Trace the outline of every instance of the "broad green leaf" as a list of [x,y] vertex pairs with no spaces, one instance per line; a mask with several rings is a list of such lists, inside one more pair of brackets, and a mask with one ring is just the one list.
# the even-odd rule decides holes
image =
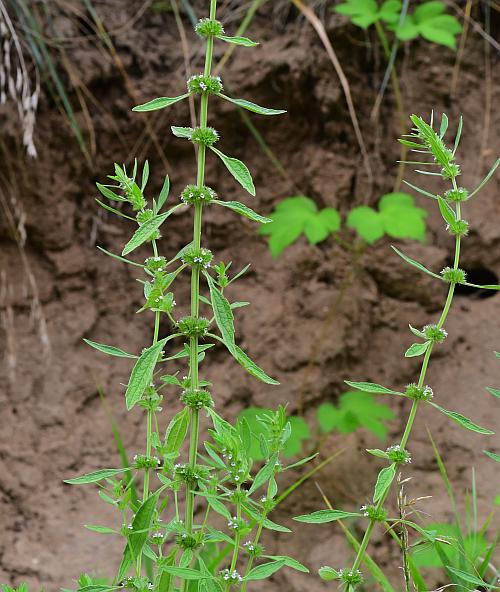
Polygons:
[[336,570],[331,567],[327,566],[322,566],[318,571],[318,573],[321,579],[325,581],[334,581],[339,579],[340,575]]
[[165,213],[157,216],[146,222],[139,227],[124,248],[121,255],[124,256],[128,254],[150,239],[151,235],[155,232],[174,211],[175,211],[184,204],[178,204]]
[[375,434],[378,438],[383,439],[386,437],[387,433],[386,421],[393,419],[394,413],[387,405],[378,403],[374,394],[357,391],[349,391],[342,394],[339,400],[338,407],[340,413],[336,424],[335,429],[341,433],[351,433],[361,427],[363,427]]
[[341,224],[341,217],[338,211],[330,207],[326,207],[318,212],[317,217],[323,225],[330,233],[334,233],[340,230]]
[[223,41],[231,44],[238,45],[246,47],[254,47],[260,44],[253,41],[248,38],[239,36],[232,36],[220,35],[216,37]]
[[132,371],[128,384],[125,396],[126,404],[128,410],[132,409],[141,398],[146,388],[150,385],[154,370],[160,354],[168,338],[165,338],[144,351],[137,361]]
[[274,474],[276,469],[276,465],[278,458],[278,454],[274,453],[268,461],[259,471],[254,478],[251,486],[249,490],[249,494],[251,494],[258,489],[264,484],[267,483]]
[[237,159],[226,155],[219,150],[212,146],[209,148],[216,154],[217,154],[231,174],[236,180],[250,195],[255,196],[256,192],[250,172],[244,163]]
[[172,419],[166,431],[165,440],[166,454],[178,453],[181,446],[184,441],[188,431],[190,421],[189,414],[189,409],[186,407],[179,412]]
[[268,116],[273,115],[277,115],[281,114],[286,113],[286,110],[280,110],[268,108],[263,107],[256,104],[247,100],[241,99],[235,99],[227,96],[223,94],[219,94],[220,97],[240,107],[255,113]]
[[281,560],[279,561],[272,561],[258,566],[252,569],[244,579],[247,581],[253,581],[266,579],[282,568],[285,565],[285,561]]
[[358,512],[348,512],[337,510],[322,510],[314,512],[309,514],[299,516],[292,518],[296,521],[305,523],[316,524],[320,524],[327,523],[346,518],[355,517],[360,517],[363,515]]
[[134,560],[140,556],[147,541],[149,536],[149,530],[151,529],[153,522],[154,514],[158,500],[158,492],[150,496],[140,507],[136,513],[131,525],[132,527],[129,536],[129,545],[126,547],[130,550]]
[[190,140],[192,136],[193,130],[193,128],[189,127],[171,126],[171,130],[173,134],[177,137]]
[[139,112],[144,112],[153,111],[165,108],[173,104],[189,97],[189,92],[180,96],[175,97],[171,98],[169,97],[162,97],[156,98],[150,101],[140,105],[133,107],[132,111]]
[[202,580],[207,579],[207,576],[198,570],[190,568],[173,566],[167,566],[163,568],[163,571],[168,573],[183,580],[193,581],[194,580]]
[[405,357],[417,357],[423,355],[427,350],[431,342],[427,341],[423,343],[414,343],[407,349],[405,353]]
[[327,402],[320,405],[317,409],[316,414],[318,423],[322,432],[326,433],[330,433],[337,427],[342,419],[343,414],[341,410],[333,404],[329,402]]
[[416,268],[421,271],[435,278],[442,280],[442,277],[432,272],[423,266],[423,265],[407,256],[394,246],[390,247],[403,259],[408,263]]
[[447,410],[441,407],[435,403],[431,402],[430,404],[454,421],[463,427],[467,429],[481,434],[490,435],[494,434],[494,432],[486,428],[484,428],[474,423],[469,419],[459,413]]
[[293,457],[301,453],[303,445],[303,441],[308,441],[311,437],[311,432],[308,423],[302,417],[292,416],[288,419],[291,431],[290,436],[286,442],[283,451],[283,456],[287,458]]
[[220,205],[228,208],[253,221],[265,224],[272,222],[272,219],[262,216],[258,214],[250,208],[243,204],[239,202],[233,201],[227,201],[227,202],[216,200],[215,199],[212,203]]
[[66,480],[63,481],[68,484],[82,484],[95,483],[107,478],[111,477],[124,472],[129,469],[125,468],[118,469],[102,469],[86,474],[82,476]]
[[345,383],[354,388],[361,391],[366,392],[381,394],[390,394],[401,395],[402,393],[387,388],[375,383],[366,382],[362,382],[344,381]]
[[236,347],[234,342],[235,338],[234,318],[230,304],[221,292],[219,291],[210,275],[206,272],[205,276],[209,286],[212,307],[217,325],[221,333],[224,342],[226,346],[230,351]]
[[92,347],[104,353],[112,356],[128,358],[137,358],[138,356],[127,353],[120,349],[113,346],[98,343],[87,339],[83,339],[83,341]]
[[389,466],[382,469],[379,473],[375,487],[373,502],[376,504],[384,496],[391,485],[394,479],[396,471],[396,464],[394,463]]
[[284,561],[284,565],[289,568],[294,569],[303,573],[309,573],[309,569],[302,564],[298,561],[288,556],[273,556],[265,555],[262,557],[269,559],[277,561]]
[[500,462],[500,455],[492,452],[491,451],[483,450],[484,454],[486,454],[488,457],[497,462]]
[[346,223],[348,227],[354,229],[360,237],[364,239],[367,243],[372,244],[383,236],[384,236],[384,230],[383,221],[378,212],[367,206],[359,206],[351,210],[347,217]]

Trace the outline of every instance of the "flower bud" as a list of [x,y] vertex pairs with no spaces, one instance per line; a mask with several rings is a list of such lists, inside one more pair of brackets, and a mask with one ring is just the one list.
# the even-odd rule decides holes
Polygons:
[[193,337],[203,337],[208,332],[208,328],[210,323],[208,319],[204,318],[200,318],[188,316],[181,319],[177,322],[177,328],[179,332],[186,336]]
[[200,36],[205,38],[212,37],[216,37],[224,34],[224,29],[222,25],[219,21],[208,18],[201,18],[198,22],[195,28],[195,32]]

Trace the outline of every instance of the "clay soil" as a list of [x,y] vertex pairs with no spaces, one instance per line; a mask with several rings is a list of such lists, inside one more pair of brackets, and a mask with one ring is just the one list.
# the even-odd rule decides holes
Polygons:
[[[158,95],[174,96],[183,92],[185,65],[173,14],[140,8],[130,0],[101,0],[94,3],[117,51],[114,59],[97,38],[81,34],[85,23],[61,14],[53,20],[55,36],[74,40],[53,52],[58,64],[72,63],[80,88],[86,87],[96,101],[87,100],[93,131],[92,166],[88,165],[50,95],[43,91],[36,126],[37,160],[22,159],[14,111],[2,110],[3,152],[0,167],[8,208],[24,217],[27,239],[20,251],[6,215],[0,218],[0,349],[3,353],[0,387],[0,582],[44,587],[48,592],[70,586],[81,571],[113,576],[121,551],[119,543],[83,529],[83,523],[117,525],[115,511],[101,501],[92,486],[80,488],[63,485],[63,478],[119,463],[107,410],[115,416],[130,456],[144,448],[144,419],[140,411],[125,413],[123,394],[130,363],[100,355],[82,342],[83,337],[138,352],[150,339],[151,317],[134,314],[141,304],[141,289],[133,269],[97,252],[96,244],[119,253],[133,226],[98,212],[94,182],[112,172],[112,163],[148,158],[152,169],[150,189],[158,192],[166,164],[175,197],[194,175],[192,146],[169,135],[169,124],[189,125],[186,102],[147,118],[129,113],[132,105]],[[281,381],[281,387],[268,387],[249,377],[218,347],[209,354],[204,376],[213,382],[218,411],[233,419],[244,406],[289,404],[289,411],[310,417],[319,403],[339,399],[345,378],[372,381],[401,388],[416,378],[420,360],[402,358],[413,338],[407,328],[435,321],[443,305],[444,287],[404,264],[390,249],[390,241],[382,240],[358,260],[332,240],[311,247],[302,239],[275,260],[252,223],[216,208],[206,210],[205,244],[237,270],[251,260],[252,270],[229,292],[233,300],[249,300],[253,305],[237,311],[237,339],[253,358]],[[285,2],[265,2],[247,32],[262,43],[258,50],[238,49],[220,74],[232,94],[289,111],[281,118],[251,118],[286,172],[279,174],[231,105],[211,101],[211,122],[220,132],[223,151],[246,160],[259,191],[251,206],[266,214],[281,197],[301,193],[345,213],[357,203],[375,204],[379,196],[392,190],[397,168],[399,127],[390,89],[376,119],[369,118],[385,66],[377,41],[321,7],[327,30],[349,80],[373,170],[373,183],[368,183],[339,81],[315,31]],[[467,36],[454,95],[451,89],[456,52],[418,41],[400,51],[398,70],[407,111],[428,115],[431,109],[448,112],[453,132],[460,112],[465,116],[460,156],[465,186],[475,186],[499,152],[499,115],[486,109],[498,102],[499,70],[494,48],[490,47],[491,71],[484,70],[485,40],[474,28]],[[433,358],[428,376],[438,403],[473,418],[477,423],[498,430],[498,402],[484,391],[486,386],[500,386],[500,362],[491,352],[500,350],[500,295],[482,299],[475,294],[458,294],[447,324],[449,337]],[[410,497],[433,496],[420,504],[432,522],[451,518],[427,432],[433,433],[461,502],[475,467],[480,521],[488,515],[499,486],[494,464],[481,451],[486,448],[498,452],[498,441],[463,430],[429,408],[420,411],[409,446],[415,462],[404,473],[413,478],[406,488]],[[314,481],[309,481],[290,497],[273,518],[293,528],[293,535],[266,535],[268,551],[292,555],[315,570],[325,563],[338,567],[347,563],[351,554],[338,527],[296,525],[290,517],[325,507]],[[362,429],[348,436],[332,435],[323,446],[321,456],[344,451],[314,478],[336,507],[355,507],[367,501],[380,464],[363,451],[381,443]],[[498,175],[464,211],[472,230],[464,246],[463,267],[490,282],[500,274],[500,211]],[[452,246],[433,203],[419,198],[420,205],[429,209],[427,241],[399,243],[409,255],[437,271],[447,264]],[[325,588],[317,577],[284,571],[264,586],[267,591],[311,592]],[[162,251],[172,255],[189,240],[192,215],[186,211],[174,217],[163,233]],[[402,590],[398,552],[381,531],[376,533],[371,552]],[[207,179],[224,198],[251,202],[212,158],[208,161]],[[388,445],[397,440],[409,409],[406,402],[391,401],[397,419],[391,422]],[[193,72],[201,69],[202,49],[184,16]],[[176,292],[179,311],[187,310],[188,284],[181,282]],[[222,9],[228,31],[234,32],[245,2],[232,2],[238,11],[233,22]],[[166,418],[179,407],[173,392],[163,404]],[[88,130],[88,117],[76,108],[79,125]],[[195,11],[204,15],[204,2],[194,2]],[[144,133],[146,121],[155,133]],[[216,46],[217,60],[225,48]],[[105,392],[107,409],[98,392]]]

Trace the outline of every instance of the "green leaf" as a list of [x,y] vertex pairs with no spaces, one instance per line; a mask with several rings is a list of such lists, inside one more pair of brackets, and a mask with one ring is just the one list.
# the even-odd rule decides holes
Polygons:
[[298,561],[288,556],[274,556],[264,555],[263,558],[271,559],[277,561],[284,561],[284,565],[289,568],[294,569],[303,573],[309,573],[309,569],[302,564]]
[[447,201],[440,196],[438,196],[438,203],[441,214],[444,220],[452,227],[456,222],[456,216],[454,210],[450,206]]
[[236,180],[250,195],[255,196],[256,192],[250,172],[244,163],[235,158],[229,157],[211,145],[210,149],[216,154],[217,154],[231,174]]
[[299,516],[293,518],[295,521],[312,524],[320,524],[327,523],[351,517],[360,517],[363,515],[358,512],[348,512],[337,510],[329,510],[322,510]]
[[479,192],[482,188],[489,180],[493,175],[500,164],[500,158],[498,158],[493,165],[488,173],[475,190],[469,195],[469,199]]
[[272,219],[262,216],[258,214],[250,208],[243,204],[239,202],[233,201],[226,201],[213,200],[212,203],[220,205],[228,208],[253,221],[265,224],[272,222]]
[[240,347],[236,345],[232,348],[231,345],[225,344],[228,349],[238,363],[250,374],[256,378],[267,384],[275,385],[279,385],[280,383],[266,374],[260,367],[256,365]]
[[251,486],[248,493],[251,494],[258,489],[264,484],[267,483],[274,474],[276,470],[276,465],[278,458],[278,454],[274,453],[270,458],[266,464],[262,467],[254,478]]
[[126,546],[131,552],[133,559],[136,560],[141,554],[149,536],[149,531],[153,524],[153,520],[159,493],[157,492],[144,501],[136,513],[131,525],[132,527],[129,536],[129,545]]
[[165,108],[173,104],[189,97],[189,92],[180,96],[174,97],[173,98],[167,97],[162,97],[156,98],[150,101],[140,105],[133,107],[132,111],[139,112],[144,112],[153,111]]
[[423,241],[425,237],[426,228],[425,221],[427,214],[426,210],[416,207],[414,198],[409,194],[402,192],[395,192],[384,195],[379,202],[378,206],[385,233],[393,238],[408,239]]
[[318,423],[322,432],[327,433],[331,433],[338,425],[342,418],[342,413],[336,406],[329,402],[327,402],[322,404],[318,407],[316,412]]
[[131,220],[135,222],[135,219],[130,216],[126,215],[122,212],[102,202],[98,199],[96,197],[95,201],[104,209],[114,214],[126,219]]
[[491,387],[487,387],[486,389],[489,393],[498,398],[500,398],[500,389],[496,389]]
[[79,587],[77,592],[108,592],[119,589],[121,587],[117,586],[112,586],[100,584],[92,584],[87,586]]
[[127,353],[120,349],[113,346],[98,343],[87,339],[82,339],[85,343],[103,353],[113,356],[127,358],[135,358],[139,357],[134,355]]
[[354,229],[360,237],[364,239],[367,243],[372,244],[384,236],[384,228],[383,221],[378,212],[367,206],[359,206],[351,210],[347,217],[346,223],[348,227]]
[[167,429],[165,437],[165,442],[166,454],[178,453],[184,441],[188,431],[190,421],[189,410],[186,406],[173,417]]
[[379,473],[375,487],[373,502],[376,504],[385,494],[391,485],[396,473],[396,464],[394,463],[389,466],[382,469]]
[[266,579],[282,568],[285,565],[285,561],[281,560],[279,561],[272,561],[258,566],[252,569],[244,579],[247,581],[253,581]]
[[139,267],[144,268],[144,265],[135,262],[122,257],[111,252],[99,246],[96,248],[105,254],[115,259],[125,263]]
[[500,455],[492,452],[491,451],[483,450],[484,454],[486,454],[488,457],[497,462],[500,462]]
[[[441,138],[445,138],[444,137],[448,128],[449,121],[447,115],[443,112],[441,119],[440,131],[439,134]],[[415,14],[418,10],[418,7],[415,12]],[[422,9],[422,5],[420,8]]]
[[235,355],[231,350],[236,348],[235,343],[235,339],[234,318],[230,304],[220,291],[217,288],[213,280],[209,274],[205,272],[205,276],[208,282],[212,307],[217,325],[221,333],[224,342],[226,346],[231,352],[233,356]]
[[114,535],[121,534],[115,530],[111,528],[98,525],[89,525],[85,524],[84,527],[89,530],[93,532],[104,534],[116,534]]
[[188,581],[198,580],[202,580],[207,579],[207,575],[204,574],[198,570],[190,568],[171,566],[167,566],[163,568],[163,571],[169,573],[174,576]]
[[262,107],[252,102],[242,99],[236,99],[232,98],[220,93],[218,96],[240,107],[255,113],[268,116],[281,114],[286,113],[286,110],[280,110]]
[[170,182],[168,174],[165,178],[163,185],[158,198],[157,211],[160,211],[165,203],[168,197],[170,188]]
[[171,130],[173,134],[177,137],[190,140],[192,136],[193,130],[193,128],[189,127],[171,126]]
[[99,183],[95,183],[98,189],[105,198],[115,201],[127,202],[127,199],[115,193],[105,185]]
[[378,403],[374,394],[370,393],[355,391],[349,391],[342,394],[339,400],[338,408],[339,412],[338,418],[334,427],[341,433],[351,433],[361,427],[364,427],[376,435],[379,439],[384,439],[387,434],[387,428],[385,422],[394,418],[394,413],[387,405]]
[[466,417],[456,412],[450,411],[445,409],[441,407],[435,403],[431,402],[430,404],[454,421],[463,427],[471,431],[476,432],[481,434],[490,435],[494,434],[494,432],[486,428],[484,428],[474,423]]
[[453,574],[465,581],[473,584],[490,588],[488,584],[480,578],[475,575],[461,570],[450,566],[446,566],[446,569],[450,571]]
[[337,580],[340,578],[340,574],[334,569],[332,567],[326,566],[322,566],[318,571],[318,573],[321,579],[325,581],[332,581]]
[[380,394],[390,394],[401,395],[402,393],[387,388],[375,383],[366,382],[362,382],[344,381],[345,383],[354,388],[361,391],[366,392]]
[[442,277],[432,272],[426,268],[418,262],[412,259],[393,246],[391,247],[402,259],[419,270],[435,278],[442,280]]
[[150,385],[154,370],[160,354],[168,338],[165,338],[144,351],[137,361],[132,371],[128,384],[125,396],[126,404],[128,410],[132,409],[141,398],[146,388]]
[[283,456],[287,458],[293,457],[301,453],[303,445],[303,441],[308,441],[311,437],[311,432],[308,423],[302,417],[292,416],[288,419],[291,431],[290,436],[286,442],[283,451]]
[[370,454],[379,458],[388,459],[389,457],[387,453],[382,450],[378,449],[366,449],[366,451]]
[[183,206],[183,204],[178,204],[165,213],[154,217],[140,226],[135,232],[131,239],[125,246],[122,252],[122,257],[128,254],[150,239],[152,234],[158,229],[171,214],[179,208]]
[[248,38],[239,36],[232,36],[220,35],[216,37],[223,41],[231,44],[238,45],[246,47],[254,47],[260,44],[253,41]]
[[121,468],[119,469],[102,469],[86,474],[82,476],[66,480],[64,480],[64,483],[71,484],[82,484],[95,483],[121,473],[125,472],[128,468]]
[[405,357],[409,358],[412,357],[417,357],[423,355],[427,350],[431,342],[427,341],[423,343],[415,343],[410,346],[405,353]]

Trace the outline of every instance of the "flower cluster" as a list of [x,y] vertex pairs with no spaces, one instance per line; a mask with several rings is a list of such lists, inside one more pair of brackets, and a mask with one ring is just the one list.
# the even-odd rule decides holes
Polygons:
[[441,174],[444,180],[451,180],[455,178],[461,174],[461,170],[459,165],[455,163],[449,163],[449,164],[441,169]]
[[208,18],[201,18],[198,22],[195,28],[196,33],[200,36],[206,38],[213,37],[217,37],[224,34],[224,29],[222,25],[219,21]]
[[382,508],[378,508],[373,505],[365,505],[360,508],[360,512],[366,517],[368,517],[371,521],[376,522],[384,522],[388,517],[387,511]]
[[158,546],[162,546],[165,541],[165,535],[162,531],[158,531],[151,534],[150,539],[152,544]]
[[235,516],[233,516],[233,517],[229,519],[227,523],[228,527],[235,531],[241,530],[247,526],[247,522],[245,520],[239,519]]
[[467,189],[463,187],[458,187],[446,191],[444,195],[447,200],[455,202],[461,202],[466,201],[469,197],[469,193]]
[[149,456],[141,454],[139,455],[136,454],[133,459],[134,461],[134,468],[139,469],[157,469],[160,465],[160,460],[155,456]]
[[450,267],[446,267],[441,271],[441,275],[444,280],[450,283],[463,284],[466,280],[466,272],[459,268],[455,269]]
[[[136,217],[138,224],[142,226],[154,218],[154,213],[152,209],[146,209],[139,212]],[[155,230],[150,236],[148,240],[152,241],[161,238],[160,230]]]
[[200,538],[190,533],[184,532],[177,533],[175,538],[177,545],[183,549],[194,549],[198,548],[201,544]]
[[189,316],[181,319],[177,322],[177,328],[180,333],[186,336],[191,337],[202,337],[207,334],[210,323],[208,319]]
[[433,343],[441,343],[444,341],[448,334],[445,330],[437,325],[433,324],[429,324],[424,326],[422,330],[427,340]]
[[165,269],[167,261],[165,257],[161,256],[156,256],[154,257],[150,257],[145,260],[145,265],[148,270],[154,273],[161,272]]
[[243,581],[243,577],[237,572],[237,570],[230,571],[230,570],[226,568],[220,572],[220,574],[224,582],[231,584],[239,584]]
[[140,188],[135,182],[134,178],[130,178],[127,174],[125,168],[115,164],[115,176],[109,176],[110,179],[116,181],[126,200],[131,204],[135,212],[143,209],[147,203]]
[[214,404],[211,394],[209,391],[202,389],[188,389],[182,392],[180,399],[187,406],[193,409],[213,408]]
[[198,93],[215,94],[220,93],[223,89],[223,85],[220,76],[207,76],[203,74],[199,75],[194,75],[189,78],[187,82],[187,87],[190,93]]
[[446,224],[446,230],[452,234],[457,236],[466,236],[469,231],[469,223],[465,220],[456,220],[452,225]]
[[212,252],[208,249],[204,248],[197,249],[193,247],[193,248],[186,250],[183,254],[181,259],[183,263],[193,266],[194,265],[208,269],[210,266],[213,256]]
[[248,541],[243,544],[243,547],[250,556],[257,557],[261,555],[263,553],[264,549],[262,545],[255,543],[251,541]]
[[340,569],[338,573],[339,577],[345,584],[353,586],[361,584],[363,582],[363,578],[362,574],[360,570],[354,570]]
[[219,139],[219,134],[214,128],[210,127],[196,127],[190,132],[189,139],[194,143],[207,146],[211,146],[216,143]]
[[203,204],[209,203],[215,199],[217,199],[217,195],[215,191],[209,187],[205,186],[200,188],[195,185],[188,185],[182,192],[180,200],[187,204],[205,203]]
[[386,453],[389,459],[393,462],[397,464],[407,464],[411,463],[411,456],[409,452],[404,449],[402,449],[400,445],[396,444],[391,446],[386,449]]
[[192,485],[197,483],[201,480],[205,480],[208,478],[209,474],[208,470],[204,467],[197,465],[193,468],[188,464],[183,463],[183,464],[178,463],[174,465],[174,469],[176,476],[187,483]]
[[427,401],[431,400],[433,397],[433,390],[431,387],[427,386],[420,387],[414,383],[411,383],[406,386],[405,394],[409,397],[413,399]]

